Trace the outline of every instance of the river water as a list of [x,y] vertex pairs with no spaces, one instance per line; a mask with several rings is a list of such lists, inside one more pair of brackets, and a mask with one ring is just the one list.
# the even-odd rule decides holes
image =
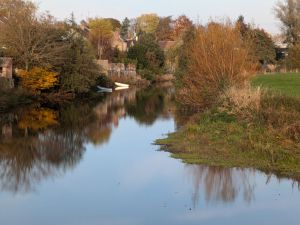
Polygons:
[[169,153],[158,151],[159,147],[151,144],[157,139],[174,130],[183,123],[184,119],[177,114],[172,95],[172,89],[164,88],[153,88],[144,90],[131,89],[126,91],[116,92],[93,101],[83,101],[70,105],[46,107],[42,105],[34,105],[0,116],[0,224],[7,225],[158,225],[220,224],[267,225],[299,224],[300,200],[299,184],[295,181],[268,174],[252,169],[247,169],[210,167],[203,165],[187,165],[176,159],[171,158]]

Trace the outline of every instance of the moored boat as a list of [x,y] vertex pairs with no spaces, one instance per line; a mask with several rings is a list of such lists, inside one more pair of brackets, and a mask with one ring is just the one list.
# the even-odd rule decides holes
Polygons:
[[125,87],[129,88],[129,85],[128,84],[118,83],[120,82],[115,82],[115,85],[119,87]]
[[111,92],[114,90],[112,88],[108,88],[99,86],[97,86],[98,90],[98,92]]

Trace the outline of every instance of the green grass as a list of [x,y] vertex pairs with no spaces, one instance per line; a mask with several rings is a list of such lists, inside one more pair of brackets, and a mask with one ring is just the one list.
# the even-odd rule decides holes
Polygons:
[[284,95],[292,96],[296,97],[300,97],[300,73],[288,73],[284,74],[276,73],[278,74],[258,75],[253,79],[252,84],[255,86],[261,86],[265,88],[272,90],[270,91],[275,91],[280,93]]
[[300,143],[295,143],[289,140],[283,135],[270,131],[267,127],[251,125],[237,121],[234,117],[224,114],[207,112],[201,115],[198,121],[189,124],[175,133],[171,134],[165,139],[157,140],[156,144],[161,145],[162,149],[172,153],[172,157],[182,159],[185,163],[194,164],[202,164],[214,166],[250,168],[255,168],[267,172],[273,172],[279,176],[295,178],[300,181]]

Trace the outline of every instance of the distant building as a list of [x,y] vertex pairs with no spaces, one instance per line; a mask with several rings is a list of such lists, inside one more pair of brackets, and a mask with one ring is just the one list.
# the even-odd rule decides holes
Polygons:
[[80,27],[81,29],[84,33],[86,36],[90,31],[90,29],[87,22],[84,20],[83,19],[80,23]]
[[13,73],[12,66],[12,58],[2,57],[0,57],[0,77],[9,78],[7,79],[12,79],[12,71]]
[[113,49],[116,48],[120,51],[122,52],[126,52],[128,49],[128,45],[127,41],[126,41],[121,38],[120,31],[118,28],[114,33],[111,46]]
[[281,60],[285,58],[287,56],[288,52],[288,45],[285,41],[283,36],[279,35],[275,36],[273,36],[273,40],[276,48],[276,60]]
[[176,43],[175,41],[159,41],[158,43],[161,49],[165,51],[166,51],[173,47]]

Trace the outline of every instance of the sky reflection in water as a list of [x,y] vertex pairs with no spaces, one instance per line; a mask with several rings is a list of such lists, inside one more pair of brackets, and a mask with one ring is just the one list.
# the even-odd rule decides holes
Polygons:
[[33,106],[14,113],[1,116],[2,135],[0,139],[0,224],[17,225],[52,225],[56,224],[73,225],[120,224],[124,225],[183,224],[297,224],[300,199],[298,184],[290,180],[277,178],[252,169],[229,169],[199,165],[186,165],[177,160],[170,158],[168,153],[157,151],[158,147],[151,144],[154,140],[175,129],[181,119],[178,115],[174,116],[175,106],[172,101],[172,90],[167,94],[159,89],[151,89],[139,91],[133,89],[128,92],[119,92],[105,98],[98,103],[88,102],[50,109],[40,106]]

